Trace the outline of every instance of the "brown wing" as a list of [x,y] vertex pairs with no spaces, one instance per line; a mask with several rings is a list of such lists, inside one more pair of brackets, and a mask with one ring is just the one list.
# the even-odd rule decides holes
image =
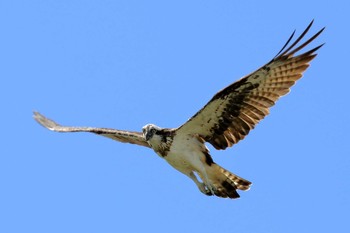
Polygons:
[[82,127],[72,127],[62,126],[53,121],[49,119],[37,112],[34,112],[34,119],[40,124],[46,128],[53,131],[62,132],[88,132],[93,133],[107,137],[120,142],[135,144],[147,147],[150,147],[144,138],[142,133],[138,132],[134,132],[105,128]]
[[310,28],[313,22],[312,21],[305,30],[292,45],[286,48],[295,33],[293,33],[285,45],[274,59],[254,72],[246,76],[217,93],[206,105],[183,125],[177,129],[177,133],[197,135],[206,141],[210,143],[217,149],[226,149],[244,138],[255,125],[267,115],[269,114],[269,108],[274,105],[278,98],[290,92],[290,87],[294,85],[296,81],[302,77],[302,73],[308,68],[310,61],[317,55],[313,53],[320,48],[323,44],[300,55],[295,56],[293,55],[303,48],[316,38],[324,29],[322,29],[308,40],[302,44],[296,47],[299,41],[303,38]]

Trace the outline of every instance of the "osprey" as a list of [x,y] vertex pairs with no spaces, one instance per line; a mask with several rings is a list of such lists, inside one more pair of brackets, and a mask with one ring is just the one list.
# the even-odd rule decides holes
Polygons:
[[142,133],[129,131],[106,128],[82,127],[69,127],[60,125],[38,113],[34,111],[34,117],[37,122],[50,130],[60,132],[90,132],[122,142],[140,145],[153,149],[160,157],[164,159],[173,167],[193,180],[201,192],[207,195],[214,195],[226,198],[239,198],[238,190],[249,190],[251,182],[236,175],[225,169],[214,162],[205,143],[209,143],[219,150],[223,150],[239,142],[252,130],[259,121],[269,114],[269,108],[282,96],[288,93],[297,80],[301,78],[303,73],[308,67],[311,60],[316,57],[315,53],[323,44],[299,55],[294,55],[306,46],[322,33],[323,28],[303,43],[299,45],[300,40],[306,35],[312,25],[313,20],[300,36],[291,45],[287,47],[294,35],[295,30],[278,54],[269,62],[252,73],[233,83],[217,93],[207,104],[185,123],[177,128],[161,128],[152,124],[148,124],[142,128]]

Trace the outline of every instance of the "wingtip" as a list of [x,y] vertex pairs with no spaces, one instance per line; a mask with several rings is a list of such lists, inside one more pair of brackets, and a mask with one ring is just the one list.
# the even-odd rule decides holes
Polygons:
[[48,129],[53,131],[58,125],[57,123],[47,118],[43,115],[36,111],[33,111],[33,117],[35,121],[44,127]]
[[46,117],[45,117],[37,111],[33,111],[33,118],[39,123],[40,123],[44,120],[42,119],[46,119]]
[[38,122],[38,120],[42,115],[37,111],[33,111],[33,116],[32,116],[34,119],[35,120]]
[[308,27],[311,27],[313,24],[315,19],[312,19],[311,22],[310,22]]
[[[288,43],[290,42],[291,38],[287,41],[287,42],[283,47],[281,51],[275,56],[273,60],[276,59],[277,59],[283,56],[288,56],[286,57],[292,56],[296,53],[302,49],[310,43],[320,35],[325,29],[325,27],[324,27],[321,29],[304,43],[295,48],[294,48],[306,34],[307,34],[314,22],[314,19],[313,19],[306,28],[296,40],[286,49],[285,49]],[[310,50],[312,51],[311,53],[315,51],[324,45],[324,43],[319,46],[318,46],[314,49]],[[310,54],[310,51],[306,52],[306,53]],[[294,31],[292,35],[294,35]]]
[[37,111],[33,111],[33,117],[35,120],[38,116],[42,115]]

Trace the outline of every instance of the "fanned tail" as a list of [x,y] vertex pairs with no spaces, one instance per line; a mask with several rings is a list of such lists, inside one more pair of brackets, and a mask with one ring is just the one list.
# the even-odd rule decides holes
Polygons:
[[245,191],[249,190],[250,187],[252,183],[249,181],[234,174],[218,165],[214,163],[214,164],[211,165],[211,172],[208,173],[209,179],[211,183],[210,186],[213,187],[214,194],[217,196],[225,198],[239,198],[240,196],[237,191],[237,189]]

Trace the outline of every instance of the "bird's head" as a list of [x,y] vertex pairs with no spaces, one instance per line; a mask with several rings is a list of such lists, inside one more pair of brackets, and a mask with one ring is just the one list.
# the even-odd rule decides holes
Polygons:
[[145,125],[142,129],[144,138],[145,138],[145,140],[149,142],[151,140],[156,139],[155,135],[160,137],[160,136],[156,134],[161,131],[161,128],[155,125],[151,124],[149,124]]

